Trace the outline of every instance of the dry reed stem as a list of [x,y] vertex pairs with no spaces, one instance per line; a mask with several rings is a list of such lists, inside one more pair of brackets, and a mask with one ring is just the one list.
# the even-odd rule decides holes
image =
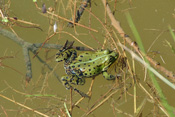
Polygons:
[[15,101],[16,100],[13,100],[5,96],[0,94],[0,98],[1,97],[11,102],[13,102],[13,103],[18,105],[31,111],[45,117],[49,117],[49,116],[38,111],[31,108],[20,103]]
[[101,100],[106,96],[113,90],[116,85],[115,83],[111,88],[112,89],[110,89],[104,94],[102,94],[104,95],[100,97],[90,108],[91,109]]
[[6,117],[8,117],[8,115],[6,111],[2,105],[1,106],[1,107]]
[[[61,117],[67,117],[67,113],[66,115],[65,111],[62,110],[64,109],[60,109],[60,111],[62,114],[62,116]],[[63,115],[64,115],[65,116],[63,116]]]
[[90,87],[87,93],[90,97],[92,94],[92,90],[95,79],[95,77],[93,77],[91,82]]
[[75,23],[76,16],[76,2],[78,1],[75,0],[74,3],[74,14],[73,19],[74,25],[76,22]]
[[134,91],[134,96],[133,101],[134,99],[134,106],[133,104],[134,108],[134,114],[136,114],[137,108],[136,104],[137,106],[136,94],[136,82],[134,82],[134,86],[133,91],[134,89],[133,93]]
[[72,95],[72,86],[70,89],[70,107],[69,112],[71,116],[72,114],[73,107],[72,102],[72,98],[73,100]]
[[63,31],[59,32],[55,32],[58,33],[63,33],[67,34],[71,36],[80,43],[88,48],[92,50],[95,50],[93,48],[87,45],[81,41],[73,35],[70,33]]
[[114,116],[117,117],[117,115],[115,113],[114,104],[112,104],[112,108]]
[[4,59],[15,58],[14,56],[2,56],[4,57],[0,57],[0,62]]
[[102,105],[111,97],[116,93],[119,91],[117,90],[116,90],[113,92],[102,101],[96,106],[90,110],[86,113],[86,116],[93,112],[95,110]]
[[4,82],[8,87],[9,88],[15,92],[20,94],[23,95],[27,95],[29,94],[25,93],[19,91],[15,89],[11,86],[5,81]]
[[25,76],[23,73],[10,66],[3,64],[0,62],[0,66],[2,66],[10,69],[20,74],[20,75]]
[[36,27],[40,27],[40,25],[38,24],[33,23],[19,19],[15,19],[12,17],[7,17],[12,21],[13,21],[25,24],[31,25]]
[[[142,85],[140,82],[139,85],[142,89],[150,97],[151,100],[155,102],[158,102],[158,104],[157,105],[160,105],[158,106],[167,116],[169,116],[165,108],[162,108],[163,107],[159,100],[158,100],[158,98],[155,98]],[[161,108],[160,107],[161,107]]]
[[48,73],[47,71],[43,80],[43,82],[41,88],[39,92],[39,94],[43,94],[41,93],[45,92],[45,90],[48,84],[47,85],[48,81]]
[[128,117],[135,117],[133,115],[129,114],[118,109],[117,107],[113,106],[114,108],[117,112],[118,113],[120,113],[126,115]]
[[46,39],[42,44],[42,45],[33,57],[34,59],[36,55],[37,56],[39,52],[45,44],[46,43],[48,42],[50,38],[51,38],[55,35],[57,34],[55,33],[52,34],[52,35],[47,38]]
[[[111,25],[118,31],[120,35],[130,46],[134,48],[137,53],[139,54],[141,53],[138,46],[135,44],[134,43],[130,38],[125,36],[126,33],[124,31],[121,27],[119,21],[117,21],[112,13],[112,12],[108,4],[105,4],[105,0],[102,0],[102,1],[104,5],[104,7],[105,5],[107,9],[107,13],[111,21]],[[159,65],[157,61],[154,60],[150,57],[146,55],[145,55],[148,60],[153,66],[161,71],[165,74],[167,75],[167,77],[171,78],[172,81],[175,82],[175,74],[173,74],[173,73],[169,71],[165,68],[163,66]]]

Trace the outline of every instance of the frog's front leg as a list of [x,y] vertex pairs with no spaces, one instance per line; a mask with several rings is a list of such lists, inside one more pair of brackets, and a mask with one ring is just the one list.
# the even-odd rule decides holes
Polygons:
[[102,73],[104,78],[107,80],[115,80],[115,76],[112,75],[107,73],[107,71],[103,71],[103,73]]
[[63,76],[61,79],[61,80],[63,84],[66,88],[66,89],[70,89],[72,86],[69,84],[80,85],[84,85],[85,83],[85,79],[84,78],[80,78],[75,75],[70,75],[68,76]]

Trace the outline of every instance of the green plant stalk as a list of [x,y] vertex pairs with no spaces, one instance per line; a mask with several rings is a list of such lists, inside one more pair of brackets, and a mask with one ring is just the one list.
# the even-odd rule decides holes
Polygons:
[[[161,103],[167,111],[169,115],[170,116],[174,116],[172,108],[168,103],[158,83],[153,73],[149,70],[148,71],[149,75],[159,95],[161,100]],[[143,44],[142,43],[140,36],[135,26],[129,13],[130,12],[126,12],[126,15],[128,23],[129,24],[132,31],[136,39],[138,45],[141,51],[144,55],[144,57],[143,55],[145,61],[148,65],[149,67],[150,65],[150,64],[148,60],[147,60],[145,56],[146,55]]]
[[173,46],[172,47],[171,43],[166,40],[165,40],[170,48],[171,48],[172,51],[175,55],[175,50]]
[[172,29],[170,25],[168,27],[171,35],[172,35],[173,40],[175,41],[175,34],[174,34]]
[[66,110],[66,112],[68,115],[68,117],[72,117],[71,116],[68,109],[67,108],[66,103],[64,101],[64,106]]

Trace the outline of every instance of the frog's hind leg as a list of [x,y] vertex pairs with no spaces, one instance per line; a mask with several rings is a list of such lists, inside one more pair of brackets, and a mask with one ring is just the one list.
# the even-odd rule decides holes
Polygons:
[[71,88],[78,93],[83,97],[88,97],[88,98],[90,97],[86,94],[82,92],[70,85],[70,84],[79,85],[84,85],[85,83],[85,79],[83,78],[79,78],[75,75],[71,75],[73,76],[64,76],[61,78],[62,84],[67,88],[65,89],[70,89]]
[[72,87],[69,83],[71,78],[68,76],[62,76],[61,80],[62,84],[67,88],[65,89],[70,89]]
[[107,80],[115,80],[115,76],[112,75],[107,73],[107,71],[103,71],[103,73],[102,73],[104,78]]

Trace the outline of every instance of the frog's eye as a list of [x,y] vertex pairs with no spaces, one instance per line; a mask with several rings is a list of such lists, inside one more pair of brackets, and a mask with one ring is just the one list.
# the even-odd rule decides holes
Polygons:
[[61,62],[63,59],[62,54],[61,53],[57,53],[56,56],[56,60],[57,62]]
[[105,58],[105,62],[106,61],[110,60],[110,56],[108,56]]
[[113,61],[114,59],[114,57],[112,56],[108,56],[106,59],[110,61]]
[[112,54],[113,57],[118,58],[119,54],[115,52]]
[[106,50],[104,50],[104,54],[109,54],[110,52],[108,49]]

